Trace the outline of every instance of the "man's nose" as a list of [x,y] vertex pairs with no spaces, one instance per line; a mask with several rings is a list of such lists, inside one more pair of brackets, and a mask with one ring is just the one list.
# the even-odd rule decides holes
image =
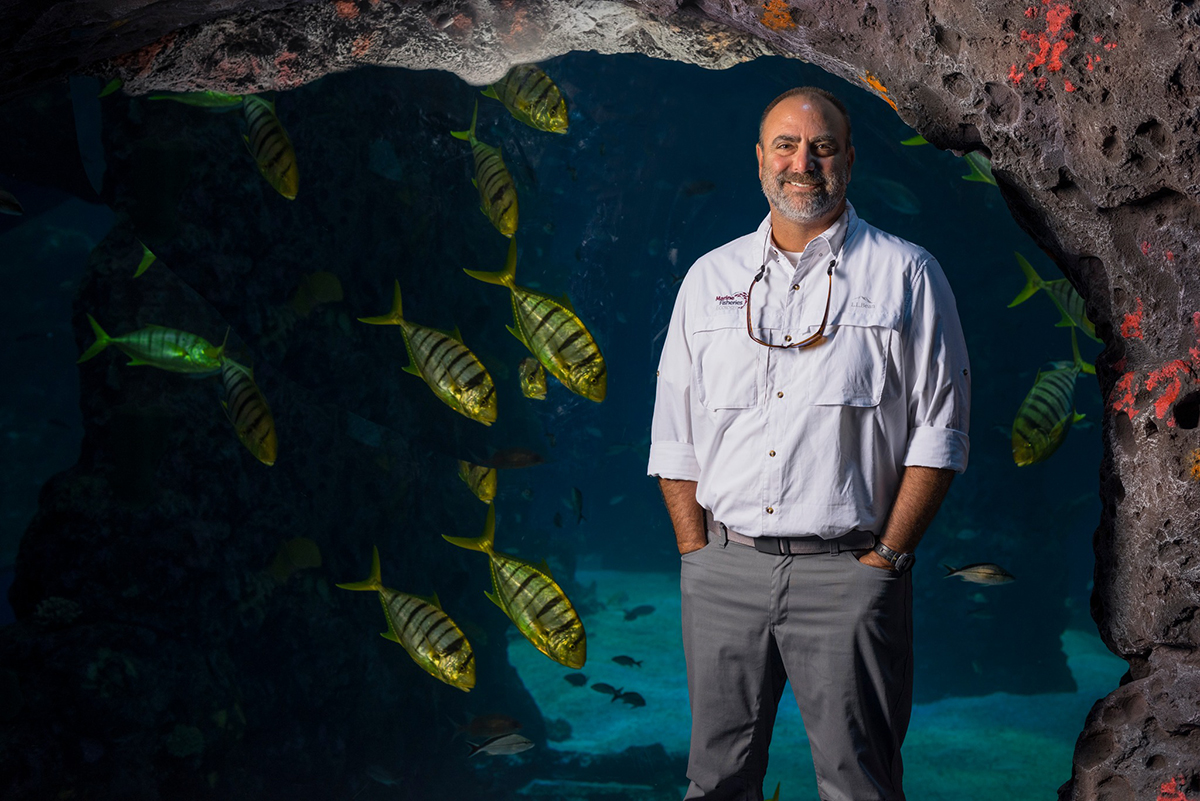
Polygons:
[[813,160],[811,155],[805,147],[797,147],[796,152],[792,158],[790,166],[793,171],[801,173],[806,173],[811,171],[813,167]]

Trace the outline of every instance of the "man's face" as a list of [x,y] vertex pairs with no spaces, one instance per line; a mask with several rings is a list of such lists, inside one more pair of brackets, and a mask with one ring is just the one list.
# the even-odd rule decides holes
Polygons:
[[770,113],[764,122],[761,139],[756,148],[762,189],[773,210],[792,222],[810,224],[832,219],[840,214],[854,159],[854,148],[846,146],[846,123],[836,108],[819,96],[797,95],[780,102]]

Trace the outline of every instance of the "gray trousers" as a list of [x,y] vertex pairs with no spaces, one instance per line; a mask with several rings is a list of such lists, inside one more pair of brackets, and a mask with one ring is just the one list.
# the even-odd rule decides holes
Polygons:
[[682,624],[692,722],[686,801],[760,801],[778,702],[789,679],[809,737],[821,801],[903,801],[901,747],[909,722],[912,699],[911,577],[859,563],[855,554],[772,555],[716,537],[705,547],[681,557]]

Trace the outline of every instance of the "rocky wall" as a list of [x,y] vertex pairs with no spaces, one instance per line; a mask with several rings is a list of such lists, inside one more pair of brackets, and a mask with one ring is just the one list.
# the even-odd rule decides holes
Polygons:
[[327,3],[237,3],[235,13],[220,4],[155,3],[153,25],[147,5],[86,27],[75,56],[50,60],[43,45],[70,32],[71,19],[40,16],[27,3],[9,7],[0,18],[20,20],[21,45],[0,72],[0,93],[8,95],[35,81],[78,67],[124,80],[127,92],[200,88],[236,91],[293,87],[320,75],[366,63],[447,69],[479,84],[502,74],[510,64],[582,48],[644,52],[716,67],[766,51],[795,55],[876,93],[938,147],[987,154],[1012,212],[1078,287],[1107,347],[1096,368],[1107,407],[1100,485],[1105,508],[1095,535],[1096,566],[1093,614],[1107,645],[1131,664],[1126,683],[1094,708],[1078,743],[1072,780],[1061,791],[1061,799],[1182,799],[1200,793],[1200,571],[1198,557],[1200,454],[1200,292],[1194,279],[1198,243],[1197,180],[1200,12],[1193,3],[1144,0],[1088,4],[1042,0],[929,0],[924,3],[817,0],[726,0],[558,3],[511,0],[408,3],[341,0]]

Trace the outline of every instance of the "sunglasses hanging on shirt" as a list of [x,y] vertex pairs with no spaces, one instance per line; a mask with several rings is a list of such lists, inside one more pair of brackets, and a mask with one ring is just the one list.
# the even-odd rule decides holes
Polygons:
[[753,280],[747,292],[746,307],[746,322],[748,335],[754,342],[769,348],[788,349],[805,347],[818,345],[825,340],[824,333],[828,319],[832,292],[832,274],[837,262],[836,258],[830,261],[827,270],[829,285],[823,318],[817,331],[805,339],[785,345],[778,345],[764,341],[755,335],[751,317],[751,300],[753,288],[765,276],[767,244],[771,238],[771,231],[768,229],[764,245],[762,265]]

